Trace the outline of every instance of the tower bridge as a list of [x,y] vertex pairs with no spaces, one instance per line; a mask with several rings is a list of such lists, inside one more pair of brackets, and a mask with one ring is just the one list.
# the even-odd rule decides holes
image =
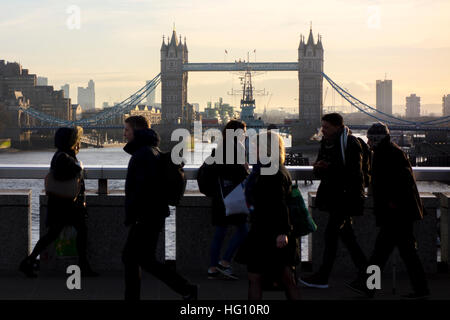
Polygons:
[[162,120],[167,123],[175,123],[183,118],[183,109],[187,102],[188,72],[208,72],[253,71],[293,71],[298,73],[299,89],[298,109],[300,122],[306,137],[320,127],[323,107],[322,103],[324,52],[320,34],[315,42],[311,26],[307,40],[301,35],[297,52],[298,60],[294,62],[262,62],[236,61],[232,63],[189,63],[186,38],[182,41],[174,29],[170,38],[163,39],[160,51],[161,57],[161,88]]
[[[134,108],[161,84],[161,108],[162,124],[158,127],[162,130],[171,130],[181,123],[190,126],[182,120],[186,117],[188,81],[188,73],[195,72],[277,71],[298,72],[298,120],[292,124],[279,126],[280,131],[291,133],[296,140],[307,140],[320,128],[323,109],[323,79],[327,80],[333,89],[356,109],[377,120],[387,123],[392,130],[411,131],[450,131],[448,124],[450,116],[419,122],[399,118],[382,112],[368,105],[355,97],[336,83],[324,73],[324,49],[321,36],[317,35],[317,40],[314,39],[312,28],[310,28],[308,38],[301,35],[299,45],[297,50],[298,60],[287,62],[252,62],[246,61],[224,62],[207,62],[201,63],[189,62],[187,43],[185,37],[183,42],[174,29],[171,36],[163,39],[160,51],[160,64],[161,72],[145,85],[126,99],[107,110],[102,111],[90,118],[73,121],[57,118],[30,107],[20,105],[16,106],[17,112],[39,120],[35,125],[30,125],[22,121],[18,123],[19,131],[51,130],[63,126],[79,125],[86,129],[104,130],[109,129],[121,129],[121,125],[111,124],[111,119],[127,113]],[[362,130],[368,127],[364,125],[349,125],[355,130]]]

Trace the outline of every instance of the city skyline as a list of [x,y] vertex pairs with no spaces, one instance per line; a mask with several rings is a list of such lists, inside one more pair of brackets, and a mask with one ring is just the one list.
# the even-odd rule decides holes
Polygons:
[[[393,113],[404,113],[405,98],[414,91],[422,98],[422,106],[433,104],[442,106],[442,95],[450,93],[450,75],[445,70],[450,70],[450,23],[446,16],[450,5],[443,0],[430,3],[422,1],[397,1],[393,3],[385,1],[322,1],[320,5],[307,2],[290,1],[274,4],[250,2],[244,4],[234,1],[207,6],[212,2],[194,1],[190,6],[178,1],[134,1],[111,1],[106,4],[91,3],[86,1],[42,1],[39,5],[29,1],[19,1],[11,4],[2,2],[0,29],[0,39],[6,45],[1,59],[19,62],[32,73],[49,78],[49,85],[59,88],[67,82],[73,88],[83,85],[91,78],[95,81],[98,104],[123,100],[160,72],[159,51],[163,35],[171,35],[173,21],[179,35],[186,36],[190,62],[232,62],[236,59],[244,59],[249,51],[251,61],[297,61],[297,50],[301,34],[308,36],[311,19],[315,39],[319,32],[323,38],[325,62],[324,69],[328,75],[363,101],[375,106],[375,81],[386,76],[393,81]],[[231,88],[239,88],[239,76],[229,73],[189,73],[188,102],[199,103],[202,108],[210,101],[223,97],[224,101],[237,106],[239,101],[227,95]],[[268,109],[282,106],[295,108],[298,104],[297,74],[293,72],[272,72],[254,77],[255,87],[273,92]],[[80,9],[80,29],[70,30],[66,25],[69,5],[77,5]],[[262,109],[269,99],[257,98],[258,109]],[[324,106],[331,105],[330,88]],[[423,23],[419,27],[415,22],[419,17]],[[76,101],[75,92],[71,91],[72,102]],[[439,113],[438,109],[424,111]],[[378,25],[376,17],[377,9],[379,14]],[[341,99],[336,96],[336,104]],[[403,106],[398,110],[394,106]]]

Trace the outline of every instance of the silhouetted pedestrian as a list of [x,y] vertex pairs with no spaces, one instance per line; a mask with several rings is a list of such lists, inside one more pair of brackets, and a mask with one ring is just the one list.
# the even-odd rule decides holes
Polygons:
[[348,127],[344,126],[342,115],[334,113],[322,116],[322,130],[323,136],[317,160],[314,164],[314,174],[322,180],[317,191],[316,204],[319,209],[329,213],[328,223],[325,232],[325,245],[322,264],[318,272],[308,277],[300,279],[301,283],[309,287],[322,288],[328,288],[328,281],[336,258],[339,237],[348,250],[352,259],[360,274],[365,274],[367,264],[367,260],[355,237],[352,225],[352,216],[358,216],[363,214],[364,192],[364,177],[362,169],[362,149],[358,139],[351,134]]
[[[217,148],[213,149],[211,156],[219,161],[209,164],[205,164],[200,168],[198,178],[199,186],[207,186],[201,190],[204,194],[212,198],[212,224],[215,228],[214,236],[211,243],[210,256],[210,264],[207,273],[209,279],[216,279],[220,276],[235,280],[239,278],[233,272],[231,263],[237,249],[248,233],[247,214],[243,213],[239,213],[227,216],[223,198],[237,186],[244,181],[248,174],[248,165],[245,159],[245,150],[244,143],[246,126],[245,122],[238,120],[232,120],[227,123],[222,132],[222,139],[218,144]],[[224,255],[220,258],[223,242],[228,230],[232,226],[236,226],[236,231],[230,240]],[[234,156],[231,161],[227,161],[227,148],[228,144],[234,151]],[[231,142],[226,139],[226,135],[227,129],[231,133],[236,135]],[[238,161],[238,154],[244,155],[243,161]]]
[[[291,192],[292,181],[289,173],[284,165],[285,153],[283,138],[273,131],[259,134],[267,136],[267,140],[270,162],[264,165],[258,164],[254,166],[246,185],[246,194],[247,202],[253,209],[250,213],[250,230],[247,237],[237,253],[236,260],[247,265],[249,282],[248,295],[249,300],[262,300],[263,282],[270,283],[275,282],[282,285],[288,299],[296,300],[300,298],[300,291],[295,278],[295,267],[300,263],[298,239],[292,235],[292,228],[289,218],[289,210],[287,204],[287,200]],[[271,166],[276,166],[275,174],[263,174],[261,170]],[[273,145],[274,152],[270,151]]]
[[127,153],[132,154],[129,162],[125,186],[125,206],[126,216],[125,225],[129,227],[128,237],[124,248],[122,258],[125,269],[125,300],[140,300],[141,268],[157,277],[186,300],[197,300],[197,286],[190,283],[169,266],[156,260],[156,249],[159,236],[165,225],[165,219],[169,216],[168,197],[165,188],[161,187],[165,184],[165,178],[159,147],[160,138],[157,132],[149,128],[148,121],[143,116],[131,116],[125,120],[124,137],[128,142],[124,148]]
[[[387,126],[381,123],[371,125],[367,133],[368,143],[373,151],[371,176],[374,204],[374,211],[379,232],[377,237],[374,251],[369,261],[369,265],[378,265],[382,271],[387,261],[396,246],[404,262],[413,288],[413,292],[403,297],[410,298],[424,298],[430,295],[425,274],[420,260],[416,250],[416,242],[413,231],[414,222],[423,219],[423,207],[410,163],[405,153],[395,143],[390,141],[390,134]],[[373,296],[374,290],[368,291],[364,278],[354,283],[350,286],[355,291]]]
[[32,269],[38,255],[42,253],[49,244],[55,241],[66,226],[73,226],[76,230],[76,244],[79,260],[79,265],[82,276],[96,276],[99,274],[92,270],[88,262],[87,255],[87,229],[86,222],[87,214],[85,198],[85,187],[82,172],[82,166],[76,157],[80,147],[80,142],[83,132],[82,127],[67,128],[69,127],[58,128],[55,134],[55,146],[57,149],[51,161],[50,169],[55,180],[63,184],[72,184],[77,180],[79,191],[75,198],[71,199],[52,194],[48,194],[48,207],[46,224],[48,228],[48,232],[39,240],[31,254],[21,262],[19,269],[29,277],[35,277],[36,275]]

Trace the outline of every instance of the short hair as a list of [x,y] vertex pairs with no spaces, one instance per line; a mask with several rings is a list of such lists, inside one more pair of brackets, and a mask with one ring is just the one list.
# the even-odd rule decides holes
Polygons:
[[230,129],[236,131],[234,130],[240,129],[244,130],[246,128],[246,124],[244,121],[240,120],[232,119],[234,120],[230,120],[225,126],[222,132],[222,135],[224,139],[226,136],[226,130]]
[[130,125],[132,129],[136,130],[147,129],[151,126],[149,126],[149,121],[144,117],[140,115],[136,116],[131,116],[125,119],[125,123],[127,123]]
[[388,127],[383,123],[382,122],[378,122],[371,125],[367,132],[368,137],[370,135],[382,135],[386,136],[391,134],[390,133]]
[[322,121],[325,121],[329,123],[334,126],[339,127],[343,126],[344,124],[343,118],[340,114],[336,113],[330,113],[328,114],[327,114],[322,117]]

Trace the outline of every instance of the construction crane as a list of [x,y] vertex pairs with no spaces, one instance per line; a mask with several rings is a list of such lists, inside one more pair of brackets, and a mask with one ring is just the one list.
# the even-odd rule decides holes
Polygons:
[[267,108],[269,106],[273,93],[270,93],[270,95],[267,103],[266,106]]
[[327,92],[329,87],[327,85],[326,90],[324,95],[323,104],[325,104],[327,95]]

